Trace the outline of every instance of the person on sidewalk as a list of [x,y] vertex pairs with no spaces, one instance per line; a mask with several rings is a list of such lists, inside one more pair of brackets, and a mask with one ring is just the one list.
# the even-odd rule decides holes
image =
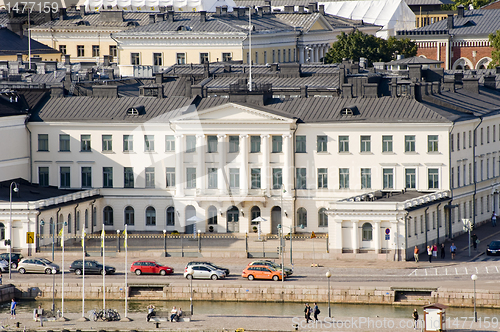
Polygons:
[[418,246],[415,246],[414,251],[414,258],[416,263],[420,262],[419,261],[419,251]]
[[155,311],[154,313],[155,306],[151,304],[149,306],[148,304],[147,311],[148,311],[147,318],[147,322],[149,322],[151,318],[151,317],[155,316]]
[[477,250],[477,245],[479,240],[478,239],[477,235],[474,232],[471,237],[471,239],[473,246],[474,250]]
[[311,308],[308,303],[305,303],[304,316],[305,314],[306,323],[309,323],[309,320],[311,320],[311,316],[310,318],[311,312]]
[[320,313],[319,307],[318,307],[317,303],[314,303],[313,312],[314,320],[317,321],[318,321],[318,316]]
[[427,246],[427,251],[429,263],[433,262],[432,261],[432,257],[433,253],[432,248],[433,247]]
[[455,258],[456,253],[457,249],[457,248],[453,242],[450,247],[451,257],[452,260],[456,259]]
[[445,245],[443,242],[441,245],[441,249],[440,256],[441,254],[441,259],[445,259]]
[[432,247],[432,253],[434,258],[438,258],[437,257],[438,248],[436,242]]
[[419,314],[418,313],[417,309],[415,308],[412,314],[412,316],[414,320],[414,329],[417,329],[418,325]]
[[173,322],[176,317],[178,313],[178,312],[175,306],[174,306],[171,311],[170,322]]
[[495,212],[496,211],[493,211],[491,219],[492,225],[494,227],[496,227],[496,222],[497,216]]
[[10,307],[11,317],[9,318],[14,319],[16,318],[16,309],[17,303],[14,298],[11,301],[11,309]]

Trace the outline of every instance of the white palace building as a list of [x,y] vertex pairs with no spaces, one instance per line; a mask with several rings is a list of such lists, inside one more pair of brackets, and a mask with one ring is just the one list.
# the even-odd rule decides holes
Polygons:
[[[113,80],[106,85],[81,82],[69,95],[62,85],[53,84],[50,93],[20,90],[0,93],[2,114],[0,118],[1,156],[0,219],[3,239],[12,237],[15,250],[33,249],[24,240],[26,232],[49,234],[66,224],[65,233],[79,236],[83,228],[89,233],[122,230],[127,223],[129,232],[146,233],[178,232],[183,233],[252,233],[257,223],[263,233],[276,233],[278,224],[297,233],[328,233],[331,257],[385,258],[387,253],[397,250],[399,259],[411,258],[415,244],[421,247],[462,233],[462,219],[469,219],[476,224],[488,221],[499,205],[500,145],[500,95],[488,84],[478,84],[478,76],[448,76],[440,69],[418,64],[396,72],[377,72],[360,69],[357,64],[325,65],[278,64],[255,66],[249,90],[247,65],[226,64],[175,65],[152,80]],[[10,208],[9,188],[13,181],[20,183]],[[266,220],[259,223],[251,221],[260,216]],[[481,73],[487,83],[492,75]],[[33,105],[22,108],[21,102]]]

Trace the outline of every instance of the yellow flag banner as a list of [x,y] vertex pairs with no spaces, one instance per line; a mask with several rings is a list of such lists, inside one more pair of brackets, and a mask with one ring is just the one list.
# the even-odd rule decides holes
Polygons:
[[81,243],[82,247],[84,247],[85,235],[86,235],[84,230],[82,230],[82,235],[81,239],[82,237]]
[[105,233],[104,229],[102,229],[101,236],[101,245],[102,249],[104,247],[104,243]]
[[123,233],[124,235],[124,248],[127,248],[128,246],[128,236],[126,228]]
[[63,240],[64,242],[63,234],[64,226],[62,226],[60,231],[59,232],[58,236],[61,238],[61,242],[60,243],[61,247],[63,247]]
[[314,232],[312,232],[311,235],[311,239],[316,238],[316,236]]

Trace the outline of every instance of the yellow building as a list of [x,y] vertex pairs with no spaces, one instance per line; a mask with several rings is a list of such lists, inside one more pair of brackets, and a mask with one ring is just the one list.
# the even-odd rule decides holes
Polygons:
[[22,33],[22,24],[18,25],[21,29],[17,33],[5,27],[0,27],[0,61],[17,61],[21,57],[23,61],[27,61],[30,53],[30,47],[31,45],[31,57],[40,57],[42,61],[55,61],[60,60],[61,54],[56,50],[31,39],[31,44],[30,46],[28,37]]

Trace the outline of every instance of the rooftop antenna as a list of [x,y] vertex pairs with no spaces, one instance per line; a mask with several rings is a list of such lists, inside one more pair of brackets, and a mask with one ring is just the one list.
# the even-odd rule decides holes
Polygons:
[[252,42],[251,44],[252,28],[251,20],[252,12],[252,6],[249,6],[249,78],[248,87],[249,91],[252,91]]

